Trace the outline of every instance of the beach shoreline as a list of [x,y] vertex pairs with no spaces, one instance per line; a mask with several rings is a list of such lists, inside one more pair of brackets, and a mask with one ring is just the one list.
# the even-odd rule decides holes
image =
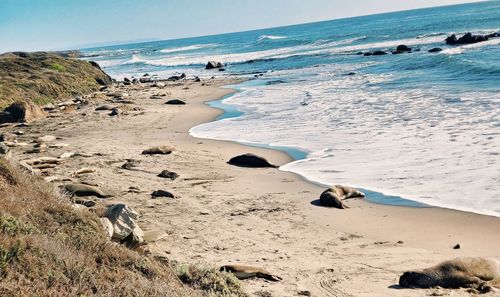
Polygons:
[[[83,166],[97,169],[93,173],[76,178],[81,181],[99,184],[105,191],[115,193],[114,198],[96,201],[103,204],[125,203],[142,214],[138,224],[145,230],[164,230],[168,237],[146,246],[148,251],[184,263],[207,263],[211,265],[244,264],[262,267],[283,278],[282,282],[273,283],[257,279],[242,281],[249,294],[269,292],[273,296],[296,296],[301,292],[310,292],[311,296],[420,296],[443,291],[443,289],[403,290],[396,287],[399,276],[406,270],[427,267],[458,256],[478,256],[500,258],[499,218],[439,208],[414,208],[374,204],[363,200],[347,201],[349,209],[341,210],[318,206],[316,201],[324,188],[308,181],[298,174],[272,169],[253,169],[230,166],[226,163],[230,158],[243,153],[256,153],[281,166],[293,160],[283,151],[247,146],[236,142],[195,138],[188,133],[192,127],[214,120],[224,111],[210,107],[205,103],[230,94],[233,90],[220,88],[240,80],[212,79],[201,82],[187,81],[168,83],[160,88],[150,85],[113,88],[110,92],[126,93],[132,104],[120,104],[105,98],[75,112],[55,114],[51,117],[38,121],[27,127],[21,141],[48,134],[57,136],[69,148],[59,148],[40,155],[56,156],[68,150],[100,153],[89,158],[67,160],[58,167],[47,171],[50,176],[68,177]],[[142,150],[155,145],[171,145],[177,149],[172,155],[153,157],[141,155]],[[125,111],[117,118],[93,109],[104,102],[118,105]],[[178,199],[151,199],[151,192],[159,189],[171,191]],[[153,175],[167,169],[181,175],[176,181],[167,181]],[[138,159],[141,170],[125,170],[119,167],[128,159]],[[187,105],[177,106],[163,104],[170,99],[186,100]],[[13,149],[15,157],[23,160],[23,147]],[[454,296],[469,296],[465,290],[458,290]],[[165,94],[159,100],[149,98],[158,93]],[[129,192],[130,187],[137,187],[139,191]],[[454,251],[455,244],[460,244],[462,248]]]

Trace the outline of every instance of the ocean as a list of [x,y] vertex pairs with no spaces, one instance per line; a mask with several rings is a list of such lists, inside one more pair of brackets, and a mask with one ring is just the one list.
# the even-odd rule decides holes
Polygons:
[[[312,181],[327,185],[340,184],[358,187],[366,191],[369,200],[379,203],[413,206],[437,206],[500,217],[500,37],[472,45],[448,46],[443,40],[452,33],[459,35],[469,32],[480,34],[500,32],[500,0],[477,3],[390,13],[244,32],[193,38],[83,49],[84,59],[97,61],[113,78],[139,77],[146,73],[164,78],[180,73],[205,78],[213,76],[244,76],[252,79],[235,87],[240,92],[211,104],[227,112],[216,121],[195,127],[190,131],[195,137],[231,140],[253,145],[280,149],[289,153],[296,160],[279,169],[295,172]],[[224,72],[203,69],[209,59],[226,63]],[[411,47],[413,52],[394,55],[389,53],[401,44]],[[388,55],[368,56],[359,53],[387,50]],[[434,47],[442,48],[442,52],[428,53]]]

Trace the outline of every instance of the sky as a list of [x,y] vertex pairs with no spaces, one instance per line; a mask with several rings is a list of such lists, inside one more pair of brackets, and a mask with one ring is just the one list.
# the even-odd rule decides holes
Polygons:
[[19,50],[31,51],[42,50],[74,49],[102,45],[137,42],[151,40],[163,40],[267,28],[354,16],[427,7],[448,5],[475,1],[459,0],[148,0],[144,1],[138,0],[0,0],[0,52]]

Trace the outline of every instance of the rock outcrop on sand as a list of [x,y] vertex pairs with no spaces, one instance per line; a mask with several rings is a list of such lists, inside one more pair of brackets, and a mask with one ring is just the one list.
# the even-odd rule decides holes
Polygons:
[[249,153],[245,154],[234,157],[228,161],[228,164],[236,166],[244,167],[259,168],[276,168],[277,166],[270,163],[264,158],[256,155],[254,154]]
[[163,155],[170,154],[175,151],[175,148],[168,146],[154,146],[156,147],[152,147],[143,151],[142,154],[147,155],[152,155],[159,154]]
[[25,122],[31,122],[37,119],[45,117],[46,115],[42,108],[31,102],[22,100],[20,100],[13,103],[3,110],[0,114],[0,124],[6,123]]
[[472,288],[482,292],[486,292],[490,291],[492,286],[500,287],[500,266],[496,261],[477,257],[478,258],[458,258],[440,263],[436,266],[417,271],[407,271],[399,278],[399,285],[403,287],[408,287],[429,288],[433,287],[454,288]]
[[220,62],[213,61],[209,61],[206,66],[205,68],[208,70],[221,68],[225,66]]
[[340,185],[336,185],[328,189],[323,192],[320,197],[320,201],[321,205],[341,209],[349,208],[342,202],[347,199],[354,198],[363,198],[364,194],[356,189]]
[[106,210],[105,216],[110,222],[113,227],[113,232],[111,238],[124,244],[129,248],[133,248],[143,243],[144,241],[144,233],[138,225],[136,221],[139,219],[139,214],[135,211],[126,205],[122,204],[117,204],[110,207]]

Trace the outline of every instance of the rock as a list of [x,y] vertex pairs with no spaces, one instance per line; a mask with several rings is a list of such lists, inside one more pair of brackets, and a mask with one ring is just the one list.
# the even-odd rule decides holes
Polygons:
[[153,147],[145,150],[141,153],[144,154],[149,155],[158,154],[164,154],[162,155],[171,154],[174,150],[175,152],[175,148],[167,146],[156,146],[158,147]]
[[453,249],[458,250],[456,249],[461,249],[461,248],[460,244],[456,244],[453,248]]
[[137,226],[129,235],[120,241],[120,243],[124,245],[128,248],[133,249],[137,247],[143,243],[144,241],[144,234],[142,230]]
[[442,48],[435,47],[437,48],[433,48],[428,51],[429,52],[431,53],[440,52],[442,51]]
[[364,197],[364,194],[353,188],[348,187],[339,185],[336,185],[326,190],[322,193],[320,197],[320,201],[321,205],[330,207],[334,207],[339,209],[343,209],[348,208],[342,201],[351,198],[360,198]]
[[108,234],[108,238],[111,239],[113,236],[114,231],[114,227],[110,220],[108,218],[104,217],[99,219],[103,227],[104,231]]
[[197,75],[194,80],[196,82],[201,82],[201,80]]
[[95,111],[110,111],[114,109],[115,107],[116,109],[116,107],[112,105],[109,105],[105,104],[107,105],[102,105],[96,108]]
[[77,183],[71,183],[73,184],[68,184],[64,185],[64,188],[67,193],[73,195],[80,197],[85,196],[94,196],[100,198],[107,198],[112,197],[112,195],[108,195],[106,194],[101,190],[93,186]]
[[118,116],[122,114],[122,111],[118,108],[113,108],[109,114],[109,116]]
[[13,103],[2,112],[0,112],[0,124],[6,123],[23,122],[30,122],[35,120],[41,118],[45,117],[47,115],[42,108],[38,106],[31,102],[25,101],[17,101]]
[[388,53],[384,51],[378,50],[379,51],[375,51],[371,54],[375,56],[381,55],[385,55]]
[[117,204],[109,207],[106,211],[104,216],[110,221],[113,227],[113,233],[112,238],[116,240],[122,240],[128,237],[133,231],[138,229],[139,227],[135,221],[139,219],[139,214],[135,211],[129,207],[124,204]]
[[401,52],[411,52],[411,48],[405,45],[399,45],[398,47],[397,45],[396,51]]
[[162,239],[166,237],[167,235],[165,231],[159,230],[153,230],[151,231],[145,231],[144,234],[144,241],[147,242],[154,242]]
[[224,65],[220,62],[213,61],[209,61],[206,66],[206,69],[209,70],[218,68],[222,68],[223,66]]
[[175,196],[171,193],[167,191],[162,190],[159,190],[155,191],[151,194],[152,198],[158,198],[162,197],[171,198],[175,198]]
[[263,168],[277,168],[277,166],[269,163],[265,158],[256,155],[254,154],[248,153],[243,155],[237,156],[229,160],[228,164],[242,167]]
[[488,35],[473,35],[472,33],[468,32],[458,39],[454,33],[450,36],[446,38],[445,42],[449,45],[450,45],[470,44],[487,41],[489,39]]
[[183,101],[178,99],[173,99],[168,101],[164,104],[171,105],[184,105],[187,103]]
[[177,173],[166,170],[163,170],[159,175],[158,173],[158,177],[174,180],[178,178],[180,176]]
[[50,135],[44,135],[46,136],[38,137],[34,142],[39,144],[53,142],[57,139],[57,137]]
[[10,150],[10,148],[6,145],[4,143],[0,143],[0,155],[4,155],[7,154]]

